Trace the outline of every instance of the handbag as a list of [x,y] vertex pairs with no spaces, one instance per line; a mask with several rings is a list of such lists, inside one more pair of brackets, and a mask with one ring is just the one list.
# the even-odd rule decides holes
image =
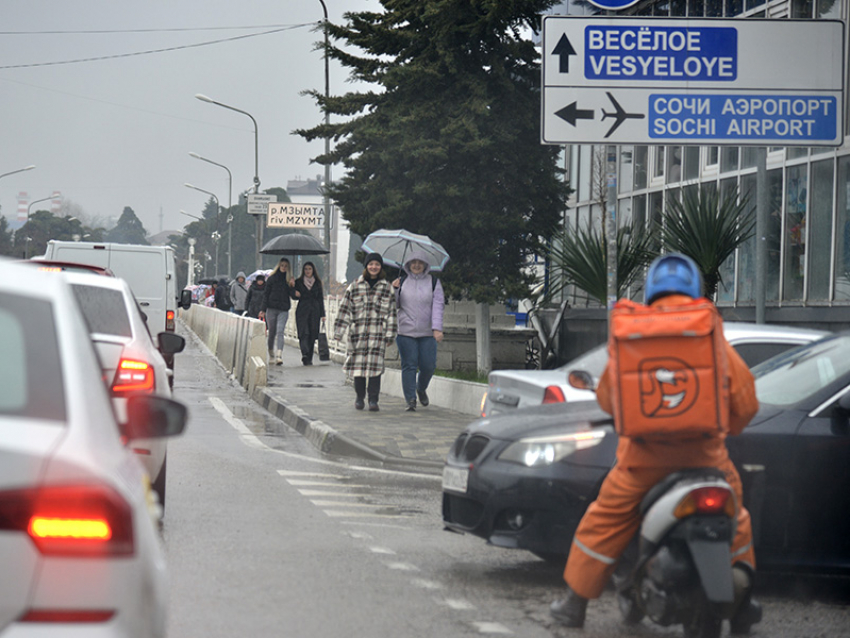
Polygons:
[[330,353],[327,336],[325,332],[320,332],[317,337],[318,345],[318,355],[320,361],[330,361]]

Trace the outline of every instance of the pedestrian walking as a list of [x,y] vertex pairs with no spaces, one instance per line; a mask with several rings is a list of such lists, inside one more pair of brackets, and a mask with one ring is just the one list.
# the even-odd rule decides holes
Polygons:
[[265,291],[265,275],[260,274],[256,276],[255,280],[250,285],[246,298],[246,316],[254,318],[258,318],[262,308],[263,299]]
[[259,318],[266,321],[268,328],[268,340],[269,362],[273,360],[276,365],[282,365],[282,352],[284,345],[284,333],[290,308],[294,282],[290,274],[290,264],[287,258],[281,258],[279,262],[266,281],[261,310]]
[[244,315],[246,308],[246,304],[249,287],[246,283],[246,277],[243,271],[238,272],[235,280],[230,288],[230,299],[232,306],[232,312],[238,315]]
[[230,312],[231,306],[230,295],[226,278],[220,278],[215,289],[214,298],[215,307],[220,310],[227,312]]
[[320,325],[325,318],[324,294],[321,280],[316,271],[314,264],[308,261],[303,264],[301,276],[295,280],[294,289],[294,298],[298,301],[295,312],[296,325],[302,357],[302,364],[306,366],[312,365],[315,345],[320,329]]
[[414,251],[403,267],[401,277],[394,282],[398,313],[398,335],[396,340],[401,362],[402,388],[408,411],[415,411],[418,399],[422,406],[430,405],[427,390],[436,368],[437,344],[443,340],[443,318],[445,302],[444,292],[440,281],[431,271],[426,255],[420,251]]
[[397,332],[397,321],[394,290],[383,269],[383,259],[379,253],[369,253],[364,262],[365,268],[363,274],[347,288],[340,305],[334,327],[334,338],[340,341],[348,328],[347,351],[343,371],[353,378],[356,397],[355,408],[362,411],[368,393],[369,411],[379,411],[378,401],[384,364],[386,347],[393,342]]

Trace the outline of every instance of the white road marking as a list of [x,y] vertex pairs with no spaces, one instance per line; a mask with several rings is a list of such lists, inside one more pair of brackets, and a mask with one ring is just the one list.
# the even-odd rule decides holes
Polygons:
[[475,606],[465,600],[461,599],[444,599],[436,601],[447,606],[454,610],[463,611],[467,611],[474,610]]
[[371,540],[373,537],[367,533],[363,532],[353,531],[349,531],[347,530],[342,532],[343,535],[346,535],[356,539]]
[[364,494],[349,493],[341,492],[335,492],[319,490],[307,490],[299,489],[298,492],[304,496],[327,496],[348,497],[352,497],[354,498],[364,496]]
[[377,523],[373,522],[349,520],[349,521],[344,520],[339,522],[344,525],[374,527],[386,528],[407,531],[412,531],[413,527],[387,523]]
[[371,508],[373,509],[385,506],[367,503],[355,503],[335,501],[315,500],[311,500],[311,503],[319,507],[337,507]]
[[348,478],[344,475],[332,474],[320,472],[309,472],[289,470],[277,470],[278,474],[285,477],[289,476],[308,477],[313,477],[329,479],[343,479]]
[[405,571],[419,571],[419,568],[413,564],[401,562],[392,562],[390,563],[385,563],[387,567],[394,570]]
[[328,517],[353,517],[376,518],[411,518],[408,516],[397,514],[379,514],[363,512],[359,512],[335,510],[323,510]]
[[500,634],[509,635],[514,633],[503,625],[496,622],[472,622],[471,624],[477,629],[479,633],[494,634]]
[[397,553],[393,550],[388,548],[380,547],[369,547],[370,551],[377,554],[394,555]]
[[438,582],[430,580],[424,579],[412,579],[411,582],[415,586],[430,590],[438,590],[443,588],[442,584]]
[[326,487],[330,486],[350,488],[368,488],[371,486],[360,484],[356,484],[344,482],[340,483],[335,483],[331,481],[303,480],[294,479],[287,479],[288,483],[294,486],[309,487]]

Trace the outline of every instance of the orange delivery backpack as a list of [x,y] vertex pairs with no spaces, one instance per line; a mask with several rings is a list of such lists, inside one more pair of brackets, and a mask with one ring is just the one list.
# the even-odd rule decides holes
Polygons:
[[611,313],[609,339],[609,364],[612,368],[612,400],[616,430],[620,436],[644,439],[678,439],[717,435],[728,432],[729,405],[728,366],[721,318],[715,306],[704,297],[687,304],[670,307],[651,307],[628,300],[618,300]]

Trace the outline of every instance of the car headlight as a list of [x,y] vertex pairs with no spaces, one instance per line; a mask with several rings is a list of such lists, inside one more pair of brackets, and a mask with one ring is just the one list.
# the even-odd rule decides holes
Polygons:
[[498,456],[499,460],[516,463],[529,467],[538,467],[550,465],[563,459],[577,451],[589,448],[599,444],[606,434],[605,430],[595,429],[564,434],[525,438],[511,444]]

